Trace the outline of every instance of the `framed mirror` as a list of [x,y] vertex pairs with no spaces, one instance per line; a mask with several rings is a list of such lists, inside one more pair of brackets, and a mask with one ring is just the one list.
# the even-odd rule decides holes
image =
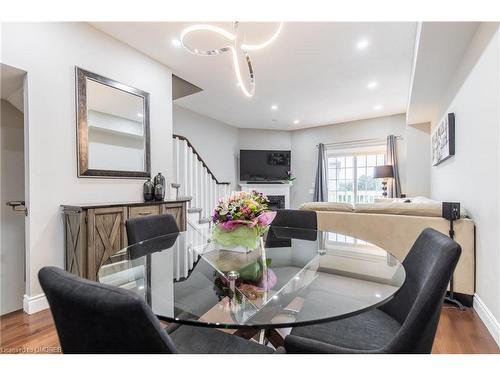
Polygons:
[[78,177],[125,178],[151,178],[150,147],[149,104],[149,94],[143,91],[77,67],[76,68],[77,131],[78,155]]

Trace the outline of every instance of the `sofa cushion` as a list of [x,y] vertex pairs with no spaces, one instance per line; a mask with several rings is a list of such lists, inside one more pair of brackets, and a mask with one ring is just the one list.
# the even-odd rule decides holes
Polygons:
[[349,203],[329,202],[307,202],[300,205],[300,210],[323,211],[351,212],[353,212],[354,208],[353,204]]
[[373,213],[382,214],[405,215],[415,216],[434,217],[441,217],[442,211],[442,207],[441,203],[415,203],[393,202],[389,202],[385,203],[360,203],[355,206],[354,212],[359,213]]

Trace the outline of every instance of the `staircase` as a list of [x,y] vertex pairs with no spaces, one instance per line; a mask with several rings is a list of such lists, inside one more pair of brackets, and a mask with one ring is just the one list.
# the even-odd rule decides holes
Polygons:
[[211,171],[188,139],[183,136],[173,134],[173,145],[175,176],[176,183],[171,185],[176,191],[176,197],[185,196],[191,197],[191,201],[188,205],[188,221],[195,226],[208,226],[210,222],[212,213],[220,198],[225,197],[231,193],[231,187],[229,182],[220,182]]

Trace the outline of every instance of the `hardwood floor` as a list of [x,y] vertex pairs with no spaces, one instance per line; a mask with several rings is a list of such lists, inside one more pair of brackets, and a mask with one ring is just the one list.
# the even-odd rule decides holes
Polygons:
[[475,311],[471,307],[465,311],[460,311],[453,307],[445,305],[442,310],[441,316],[433,348],[433,353],[442,354],[499,354],[500,350],[490,333]]
[[0,317],[0,353],[33,353],[37,352],[44,353],[61,353],[59,341],[50,310],[44,310],[38,313],[30,315],[26,314],[22,311],[17,311]]
[[[443,354],[480,354],[500,353],[500,350],[482,322],[474,310],[469,308],[464,313],[446,305],[443,309],[432,353]],[[59,343],[50,311],[45,310],[32,315],[28,315],[20,311],[5,315],[0,318],[0,353],[61,353]]]

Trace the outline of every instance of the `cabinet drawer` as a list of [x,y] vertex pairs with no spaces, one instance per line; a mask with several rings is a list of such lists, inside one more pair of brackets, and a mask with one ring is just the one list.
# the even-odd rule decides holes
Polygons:
[[179,228],[182,232],[186,230],[186,208],[185,204],[175,204],[177,203],[170,204],[166,203],[168,204],[163,204],[161,208],[161,213],[164,214],[171,214],[175,219]]
[[160,209],[159,205],[149,205],[147,206],[134,206],[129,208],[129,218],[141,217],[146,216],[155,215],[159,215],[160,213]]

